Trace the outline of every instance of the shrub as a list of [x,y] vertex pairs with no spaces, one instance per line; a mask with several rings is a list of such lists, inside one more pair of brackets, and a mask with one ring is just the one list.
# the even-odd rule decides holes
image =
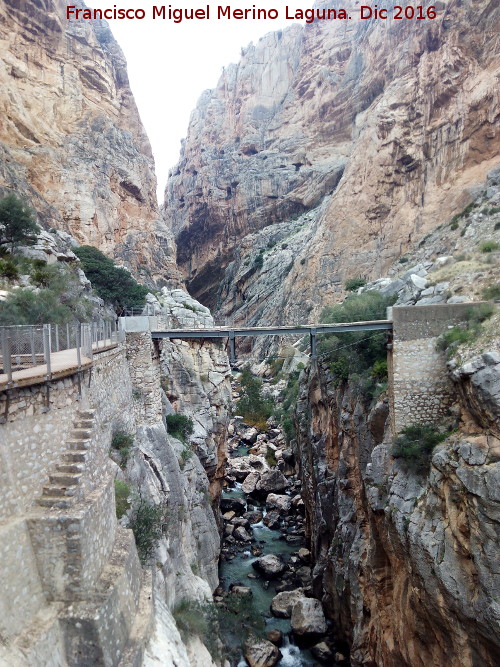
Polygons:
[[500,222],[496,222],[498,223],[495,223],[494,228],[495,231],[500,229]]
[[0,245],[6,244],[10,244],[12,249],[16,245],[23,244],[27,245],[36,242],[36,235],[39,231],[39,227],[35,222],[31,209],[24,204],[23,201],[13,194],[10,194],[0,200]]
[[446,439],[447,434],[439,432],[436,426],[432,424],[414,424],[405,428],[400,435],[396,438],[391,452],[394,457],[402,459],[407,469],[419,474],[423,474],[429,471],[432,452],[435,446]]
[[144,286],[137,283],[130,273],[123,268],[116,266],[113,261],[96,248],[89,246],[82,246],[74,249],[75,254],[79,257],[84,271],[91,283],[97,294],[107,302],[112,304],[118,314],[126,308],[143,306],[145,302],[145,297],[149,290]]
[[[378,360],[385,363],[387,354],[385,345],[386,339],[386,333],[350,332],[338,334],[328,334],[321,337],[318,347],[321,356],[328,365],[334,377],[334,384],[338,385],[354,374],[371,376],[370,372]],[[395,297],[385,297],[375,291],[369,291],[359,295],[351,295],[341,304],[324,308],[319,321],[324,323],[351,322],[369,320],[386,319],[386,308],[394,303]],[[379,374],[383,367],[379,365],[377,367]],[[373,385],[373,376],[371,383]]]
[[172,436],[185,443],[187,439],[191,436],[194,430],[194,424],[191,418],[180,414],[172,414],[166,416],[166,420],[167,430]]
[[457,220],[455,220],[451,222],[450,225],[451,230],[455,230],[458,229],[459,225]]
[[0,259],[0,276],[12,280],[19,278],[19,271],[17,266],[15,262],[9,258],[4,259]]
[[182,451],[181,452],[179,464],[182,471],[184,469],[185,465],[189,459],[193,456],[193,450],[191,446],[189,444],[185,443]]
[[116,514],[117,520],[124,516],[127,511],[130,507],[129,499],[131,491],[127,484],[119,480],[115,480],[114,484],[115,486],[115,492]]
[[121,465],[123,468],[126,464],[129,458],[134,439],[133,435],[120,430],[114,433],[112,437],[111,443],[111,447],[120,454],[121,460]]
[[371,370],[371,374],[376,380],[381,382],[386,380],[388,376],[388,367],[387,360],[385,359],[383,360],[377,360],[374,364]]
[[262,268],[262,267],[264,263],[264,259],[262,254],[258,254],[254,261],[254,267],[258,268]]
[[483,253],[489,253],[497,250],[500,249],[500,244],[495,241],[490,240],[490,241],[483,242],[480,246],[480,251]]
[[485,288],[482,293],[483,298],[489,300],[496,300],[500,299],[500,284],[494,284],[496,285],[491,285]]
[[466,314],[467,320],[470,327],[473,327],[483,322],[487,319],[492,316],[496,309],[494,305],[488,303],[484,303],[468,310]]
[[[37,292],[27,288],[20,288],[10,293],[5,301],[0,304],[0,325],[30,325],[47,323],[64,324],[73,320],[78,316],[77,304],[70,299],[67,304],[61,302],[61,295],[49,289],[43,289]],[[83,312],[79,314],[84,316]]]
[[402,263],[406,263],[410,260],[408,259],[410,258],[403,256],[398,259],[399,263],[404,264]]
[[367,284],[366,283],[366,279],[365,281],[362,277],[352,277],[354,278],[350,278],[345,281],[344,286],[347,291],[355,291]]
[[269,466],[276,466],[278,462],[276,458],[275,451],[271,448],[268,446],[266,449],[265,459]]
[[271,401],[263,397],[262,392],[262,381],[252,375],[249,367],[245,366],[242,370],[240,380],[242,387],[242,394],[238,404],[238,411],[243,417],[246,423],[261,429],[265,429],[267,425],[266,421],[271,415],[273,406]]
[[157,541],[162,537],[162,527],[166,512],[165,505],[156,505],[145,500],[141,499],[133,514],[132,520],[130,522],[130,527],[133,531],[140,560],[144,564],[151,558]]

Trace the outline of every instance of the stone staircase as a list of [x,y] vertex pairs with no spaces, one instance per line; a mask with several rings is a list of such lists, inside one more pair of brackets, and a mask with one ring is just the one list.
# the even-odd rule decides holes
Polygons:
[[56,471],[49,475],[49,484],[43,487],[43,494],[38,500],[38,504],[44,507],[62,509],[68,509],[82,494],[80,482],[84,474],[86,463],[90,455],[91,435],[94,422],[94,410],[90,409],[78,410],[74,426],[67,444],[67,451],[62,457],[61,463],[56,465]]

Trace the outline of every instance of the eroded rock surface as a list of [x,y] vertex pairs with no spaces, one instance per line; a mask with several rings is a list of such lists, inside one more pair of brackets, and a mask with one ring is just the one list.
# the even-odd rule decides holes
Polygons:
[[[317,314],[325,302],[337,301],[344,279],[356,275],[378,279],[411,244],[452,214],[461,211],[496,160],[499,148],[497,86],[499,63],[496,42],[499,25],[498,8],[488,0],[472,4],[451,0],[435,3],[437,18],[419,21],[323,21],[270,34],[243,50],[240,62],[225,69],[216,88],[203,94],[191,118],[187,140],[165,191],[165,212],[178,241],[178,260],[194,296],[240,322],[294,323]],[[392,4],[381,0],[379,8]]]
[[[96,246],[131,269],[145,282],[177,280],[174,243],[161,218],[156,201],[154,166],[151,150],[130,89],[124,56],[105,21],[66,20],[64,3],[51,0],[18,2],[6,0],[0,8],[0,196],[13,191],[26,198],[36,210],[42,226],[71,233],[79,242]],[[83,1],[75,0],[75,7],[84,7]]]

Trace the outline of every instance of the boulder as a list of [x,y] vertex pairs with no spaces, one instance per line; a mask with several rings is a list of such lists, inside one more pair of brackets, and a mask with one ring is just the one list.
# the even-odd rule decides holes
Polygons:
[[283,640],[283,636],[282,632],[278,629],[271,629],[266,633],[267,635],[267,639],[277,646],[281,646]]
[[255,443],[257,439],[258,433],[259,433],[257,429],[252,427],[253,428],[249,428],[240,436],[240,440],[245,444],[251,445]]
[[281,618],[291,618],[293,608],[297,601],[305,596],[302,588],[278,593],[273,599],[271,605],[271,611],[274,616]]
[[234,538],[240,541],[242,541],[247,542],[252,540],[252,537],[243,526],[239,526],[234,529],[233,534]]
[[305,548],[302,548],[298,550],[298,556],[302,562],[307,563],[311,562],[310,561],[311,554],[309,550]]
[[326,621],[320,601],[313,598],[304,598],[299,599],[293,607],[291,618],[291,624],[293,632],[298,638],[305,639],[311,639],[325,634],[327,630]]
[[289,485],[289,483],[283,474],[279,470],[273,469],[262,472],[256,486],[256,491],[263,493],[278,493],[285,490]]
[[239,584],[235,584],[230,587],[230,592],[233,594],[247,596],[251,596],[253,595],[252,591],[250,587]]
[[269,510],[275,510],[281,513],[287,513],[290,511],[292,504],[292,499],[288,496],[284,494],[269,493],[266,499],[266,508]]
[[220,503],[220,508],[223,513],[231,511],[240,516],[246,509],[246,503],[243,499],[234,497],[236,498],[221,498]]
[[267,513],[263,519],[263,523],[269,528],[273,530],[279,529],[280,525],[280,516],[279,512],[273,511]]
[[332,652],[328,645],[324,641],[312,646],[310,650],[313,656],[323,662],[330,664],[334,657]]
[[258,511],[249,511],[244,514],[243,517],[245,519],[251,524],[261,523],[263,516],[262,512]]
[[271,642],[267,640],[250,640],[245,647],[244,656],[250,666],[251,667],[274,667],[281,657],[281,653],[277,647]]
[[252,563],[252,567],[258,571],[265,579],[273,579],[279,577],[286,569],[286,565],[280,556],[273,554],[269,554],[257,559],[257,560]]
[[256,472],[252,472],[246,476],[245,480],[242,485],[242,489],[244,493],[249,494],[253,493],[256,489],[257,484],[260,479],[260,473]]

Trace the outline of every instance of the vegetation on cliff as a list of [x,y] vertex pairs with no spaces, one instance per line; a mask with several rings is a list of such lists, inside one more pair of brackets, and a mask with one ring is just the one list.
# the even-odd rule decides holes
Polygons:
[[116,266],[112,260],[106,257],[99,249],[85,245],[74,249],[75,254],[79,257],[84,271],[97,294],[106,302],[112,304],[117,313],[121,313],[126,308],[143,306],[145,302],[145,297],[149,290],[138,283],[126,269]]
[[12,250],[17,245],[22,243],[27,245],[35,241],[39,228],[34,219],[33,211],[20,199],[15,194],[10,194],[0,200],[0,245],[10,244]]
[[[347,332],[340,334],[328,334],[321,337],[318,347],[321,359],[327,364],[334,377],[334,382],[338,385],[350,378],[357,380],[361,389],[369,394],[375,390],[377,382],[383,382],[387,375],[386,354],[386,332],[375,333],[371,332]],[[386,309],[394,303],[394,297],[387,297],[376,291],[368,291],[358,295],[351,295],[342,303],[324,308],[320,318],[321,324],[363,321],[386,319]]]

